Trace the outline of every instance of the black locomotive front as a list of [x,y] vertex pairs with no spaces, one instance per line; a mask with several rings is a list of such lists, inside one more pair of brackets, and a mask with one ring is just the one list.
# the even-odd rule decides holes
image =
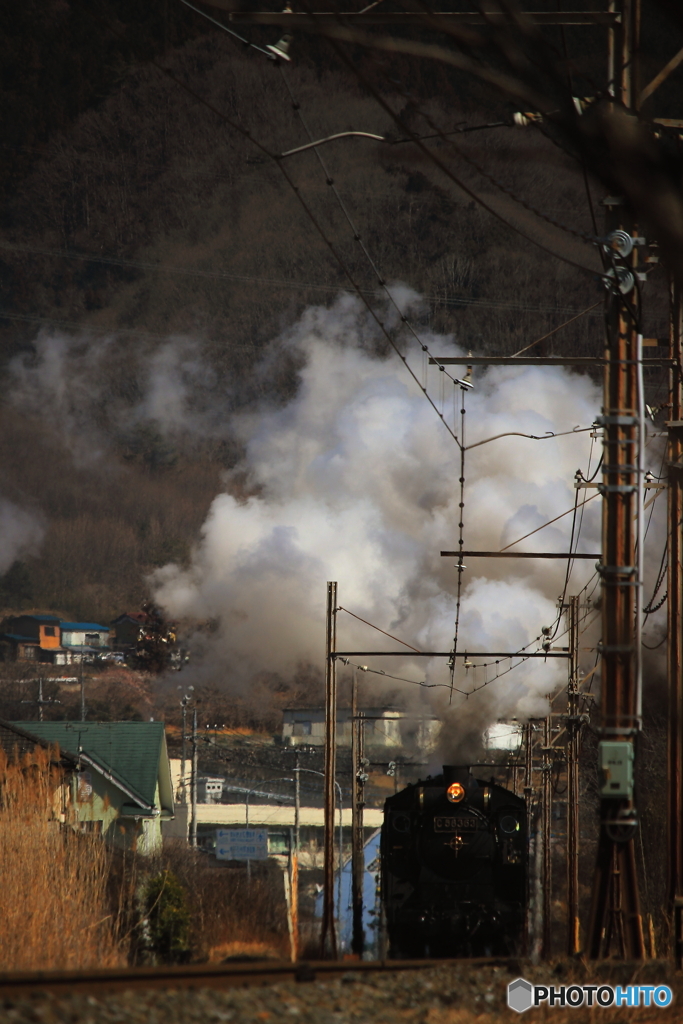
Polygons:
[[468,768],[445,766],[442,775],[410,786],[386,800],[381,840],[382,897],[391,958],[505,955],[519,951],[523,928],[526,896],[527,838],[525,801],[495,782],[475,779]]

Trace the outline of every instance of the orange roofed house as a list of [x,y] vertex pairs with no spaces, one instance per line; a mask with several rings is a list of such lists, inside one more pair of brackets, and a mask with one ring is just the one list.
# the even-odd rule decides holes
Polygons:
[[31,615],[27,614],[9,618],[4,624],[4,631],[0,636],[0,658],[8,658],[32,660],[57,664],[66,664],[69,657],[68,652],[62,647],[61,640],[60,620],[57,616],[45,614]]

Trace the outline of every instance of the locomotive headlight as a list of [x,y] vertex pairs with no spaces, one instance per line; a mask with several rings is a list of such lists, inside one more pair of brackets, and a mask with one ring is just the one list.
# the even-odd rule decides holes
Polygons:
[[465,797],[465,790],[461,783],[457,782],[453,782],[447,789],[446,794],[449,801],[455,803],[459,802]]

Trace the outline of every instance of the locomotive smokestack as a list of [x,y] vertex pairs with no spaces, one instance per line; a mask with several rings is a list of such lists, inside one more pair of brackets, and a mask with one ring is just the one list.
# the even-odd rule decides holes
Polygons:
[[453,766],[443,765],[443,772],[444,782],[447,787],[455,782],[459,782],[466,790],[472,778],[471,772],[469,766]]

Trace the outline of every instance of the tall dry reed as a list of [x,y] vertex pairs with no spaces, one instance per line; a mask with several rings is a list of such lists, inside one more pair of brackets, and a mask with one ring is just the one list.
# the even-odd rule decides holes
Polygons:
[[0,749],[0,948],[0,970],[19,970],[113,966],[124,961],[112,936],[112,922],[106,895],[109,854],[100,836],[80,834],[60,820],[65,782],[63,771],[51,764],[47,751],[39,749],[22,757],[10,758]]

